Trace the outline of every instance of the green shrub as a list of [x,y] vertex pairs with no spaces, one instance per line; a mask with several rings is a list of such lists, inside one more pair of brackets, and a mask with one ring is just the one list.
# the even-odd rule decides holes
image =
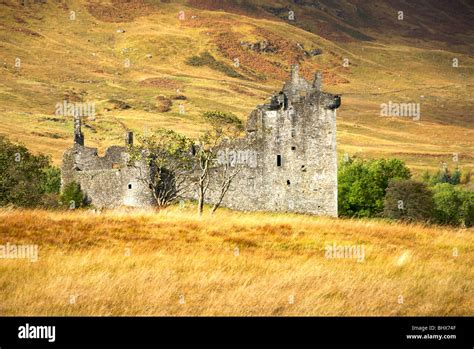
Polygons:
[[189,65],[198,67],[207,65],[208,64],[202,56],[202,55],[200,56],[195,56],[189,57],[186,61],[187,64]]
[[404,220],[409,221],[430,221],[433,215],[434,208],[433,195],[424,183],[411,180],[391,180],[387,188],[384,203],[384,207],[383,216],[387,218]]
[[464,225],[469,227],[473,225],[474,217],[474,193],[463,190],[448,183],[441,183],[433,186],[435,209],[435,216],[436,222],[440,224],[459,225]]
[[216,60],[208,51],[202,53],[198,56],[189,57],[185,62],[189,65],[199,67],[203,66],[207,66],[212,69],[221,72],[230,77],[240,78],[244,77],[233,69],[227,65],[221,62]]
[[440,183],[447,183],[455,185],[462,183],[460,182],[467,183],[470,178],[466,180],[470,175],[468,172],[464,173],[457,167],[452,173],[447,167],[438,171],[432,175],[427,171],[423,174],[422,178],[423,182],[433,186]]
[[72,182],[66,185],[60,197],[60,205],[66,208],[73,209],[83,207],[85,204],[85,196],[81,189],[80,185],[76,182]]
[[42,189],[45,194],[57,194],[60,192],[61,180],[61,173],[60,169],[54,166],[50,166],[44,170],[45,176],[44,181],[42,184]]
[[230,112],[214,111],[207,111],[203,113],[203,117],[209,124],[215,128],[220,128],[233,127],[239,130],[244,131],[244,125],[242,121],[234,114]]
[[456,169],[453,173],[450,178],[449,183],[455,185],[460,184],[461,178],[462,175],[460,170],[458,169]]
[[463,171],[461,175],[461,180],[459,181],[463,184],[468,184],[470,182],[471,178],[472,175],[470,170],[466,170],[468,171]]

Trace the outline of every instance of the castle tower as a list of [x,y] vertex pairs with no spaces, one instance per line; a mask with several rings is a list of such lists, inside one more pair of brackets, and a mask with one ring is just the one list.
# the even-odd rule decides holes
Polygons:
[[[337,216],[337,164],[336,141],[336,110],[340,105],[340,97],[321,91],[322,73],[316,73],[313,81],[309,82],[299,76],[299,67],[295,64],[291,69],[290,79],[284,83],[283,89],[272,97],[269,104],[260,106],[250,115],[247,126],[247,137],[235,147],[242,145],[257,152],[257,166],[253,168],[243,167],[229,189],[231,194],[225,197],[223,205],[234,209],[293,212],[332,216]],[[209,198],[218,197],[220,191],[210,189]]]

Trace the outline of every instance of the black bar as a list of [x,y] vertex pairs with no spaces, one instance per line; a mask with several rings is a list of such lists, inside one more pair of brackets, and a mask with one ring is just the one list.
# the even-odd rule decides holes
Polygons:
[[[113,345],[140,347],[148,347],[148,343],[157,344],[150,347],[160,348],[160,344],[171,343],[175,345],[186,344],[218,344],[224,347],[229,344],[284,344],[294,347],[320,348],[330,346],[336,348],[346,345],[353,347],[376,345],[381,348],[474,348],[474,330],[472,317],[311,317],[255,317],[249,318],[223,317],[0,317],[0,348],[5,349],[21,347],[44,348],[52,347],[61,348],[81,347],[86,348],[99,345],[106,347]],[[43,339],[19,338],[20,326],[26,331],[26,323],[30,331],[32,326],[55,326],[55,335],[54,342],[49,342],[46,331]],[[453,336],[457,338],[427,338],[409,339],[406,335],[437,336]]]

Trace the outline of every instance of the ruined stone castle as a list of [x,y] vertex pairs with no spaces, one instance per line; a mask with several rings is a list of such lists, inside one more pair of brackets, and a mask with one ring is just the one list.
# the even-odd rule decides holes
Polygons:
[[[337,216],[337,165],[336,142],[336,110],[340,105],[340,97],[321,91],[321,76],[318,72],[311,83],[299,76],[298,66],[293,66],[290,80],[284,83],[282,90],[270,98],[269,103],[257,107],[248,118],[245,136],[222,145],[211,173],[206,202],[213,204],[218,198],[220,190],[217,177],[212,175],[212,171],[217,171],[222,164],[240,168],[222,202],[222,206],[239,210],[258,211],[282,211]],[[80,184],[92,205],[105,207],[153,205],[153,192],[139,179],[151,175],[153,170],[142,164],[127,166],[127,147],[132,141],[133,135],[128,132],[125,147],[109,147],[103,157],[97,156],[97,149],[84,147],[84,138],[80,129],[80,120],[76,120],[74,146],[65,152],[62,169],[62,181],[64,185],[74,180]],[[191,198],[196,198],[196,187],[190,176]]]
[[127,132],[124,146],[113,146],[106,149],[104,156],[99,156],[97,148],[84,147],[84,136],[81,130],[81,117],[75,117],[74,134],[74,142],[73,147],[65,151],[61,168],[61,186],[63,190],[68,183],[77,182],[85,194],[87,203],[91,204],[97,207],[117,207],[121,206],[144,207],[153,205],[153,195],[152,191],[143,179],[152,176],[152,170],[144,163],[137,163],[130,166],[127,149],[133,142],[133,133]]

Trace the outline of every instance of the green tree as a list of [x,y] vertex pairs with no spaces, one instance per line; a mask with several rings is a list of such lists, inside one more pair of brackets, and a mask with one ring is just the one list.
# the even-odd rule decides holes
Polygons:
[[457,167],[456,169],[451,176],[449,183],[455,185],[460,184],[461,180],[462,173],[461,172]]
[[461,205],[461,202],[456,190],[455,190],[454,186],[448,183],[437,183],[433,188],[434,192],[435,210],[435,217],[437,222],[441,224],[446,224],[457,225],[459,222],[459,209]]
[[419,182],[412,180],[403,180],[395,179],[390,181],[386,191],[384,202],[384,207],[383,216],[388,218],[412,221],[430,221],[433,215],[434,207],[433,194],[424,183]]
[[383,210],[385,191],[390,180],[395,178],[404,179],[409,179],[411,175],[409,170],[403,162],[397,159],[385,159],[365,161],[361,159],[350,159],[340,162],[338,173],[338,211],[341,216],[362,217],[372,217],[380,214]]
[[455,185],[460,184],[463,177],[462,171],[457,167],[452,173],[447,166],[442,169],[437,171],[433,176],[425,173],[423,180],[433,186],[440,183],[447,183]]
[[31,154],[26,147],[20,144],[14,144],[4,137],[0,135],[0,206],[11,204],[23,207],[34,207],[41,204],[42,196],[50,190],[54,189],[49,182],[53,176],[51,173],[52,169],[50,158],[42,154],[36,155]]
[[460,217],[461,221],[460,224],[465,226],[470,227],[474,226],[474,192],[465,190],[458,189],[458,193],[461,201],[460,212]]
[[474,193],[472,192],[466,191],[448,183],[439,183],[433,187],[435,208],[435,216],[436,222],[440,224],[459,225],[472,226],[474,218]]

